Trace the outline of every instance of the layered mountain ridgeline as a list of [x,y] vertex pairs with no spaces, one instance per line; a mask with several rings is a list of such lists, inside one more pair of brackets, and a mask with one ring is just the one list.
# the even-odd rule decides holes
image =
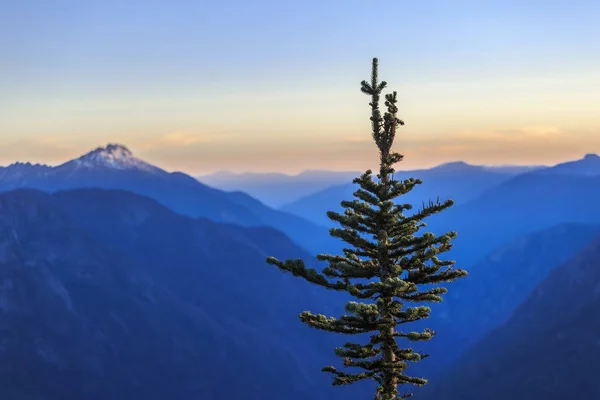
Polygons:
[[265,256],[312,258],[283,235],[271,228],[244,228],[180,216],[152,200],[129,192],[95,189],[82,189],[52,194],[31,190],[21,190],[0,194],[0,390],[3,398],[37,400],[102,399],[193,399],[250,398],[273,399],[339,398],[345,391],[332,391],[328,378],[317,369],[329,363],[332,346],[297,322],[297,314],[307,308],[326,312],[327,292],[315,297],[311,287],[266,265]]
[[494,329],[502,325],[537,286],[555,268],[578,253],[600,234],[600,226],[580,224],[562,224],[551,228],[523,236],[497,249],[484,258],[469,267],[469,278],[453,283],[442,303],[433,305],[431,318],[414,326],[432,327],[438,334],[432,341],[418,345],[422,350],[431,354],[431,361],[427,360],[423,374],[430,376],[433,383],[438,379],[439,373],[451,367],[451,363],[472,344]]
[[272,207],[278,207],[297,200],[303,197],[335,185],[346,184],[362,173],[358,171],[332,171],[308,170],[295,175],[290,175],[279,173],[233,173],[224,171],[197,177],[200,182],[226,191],[242,191]]
[[558,164],[555,166],[539,172],[540,173],[555,175],[567,175],[590,176],[600,176],[600,155],[589,153],[579,160],[569,161]]
[[[462,203],[475,198],[486,190],[523,172],[539,169],[543,167],[490,167],[469,165],[463,162],[452,162],[428,169],[409,171],[396,171],[395,179],[406,179],[411,178],[420,179],[424,182],[408,194],[401,197],[402,201],[416,205],[428,200],[439,197],[443,199],[451,198],[457,203]],[[328,226],[332,224],[325,214],[327,210],[341,211],[340,202],[344,200],[350,200],[358,186],[351,183],[353,178],[346,181],[313,194],[308,194],[293,202],[283,205],[280,209],[294,214],[319,224]]]
[[[429,229],[438,234],[452,229],[459,233],[452,256],[463,266],[467,267],[498,247],[522,235],[545,229],[561,223],[600,223],[600,208],[595,206],[600,200],[600,156],[587,155],[581,159],[547,168],[534,168],[531,172],[506,168],[494,169],[472,166],[462,163],[450,163],[430,170],[397,172],[396,179],[403,179],[412,177],[422,179],[423,184],[416,187],[407,195],[400,197],[401,201],[418,207],[422,201],[451,198],[457,203],[445,212],[430,218],[428,222]],[[351,199],[355,184],[330,188],[281,209],[326,225],[326,210],[340,210],[339,201]]]
[[226,222],[246,226],[270,226],[282,231],[294,241],[314,254],[326,249],[336,248],[337,242],[329,237],[327,229],[294,215],[267,207],[262,203],[243,193],[229,193],[206,186],[188,175],[178,172],[170,173],[136,158],[125,146],[113,144],[92,151],[79,158],[55,167],[19,163],[0,168],[0,191],[4,191],[27,187],[51,192],[68,189],[93,187],[128,190],[151,198],[179,213],[194,217],[205,217],[218,222]]
[[[36,265],[16,293],[39,292],[44,304],[57,304],[55,280],[65,287],[73,305],[80,304],[82,320],[72,316],[68,308],[58,311],[22,301],[26,319],[7,314],[2,330],[13,343],[11,356],[15,361],[23,351],[23,370],[3,369],[5,387],[18,399],[35,394],[35,386],[11,385],[7,382],[25,382],[26,370],[40,362],[35,352],[49,354],[44,346],[38,351],[37,331],[52,339],[50,349],[62,348],[61,357],[82,354],[67,365],[78,365],[83,386],[72,388],[80,398],[90,398],[84,386],[94,387],[102,376],[117,383],[117,387],[98,392],[113,399],[115,393],[138,393],[151,399],[152,393],[182,398],[195,394],[194,384],[208,398],[220,398],[217,387],[185,374],[166,378],[164,389],[151,385],[148,394],[132,383],[163,374],[162,357],[183,353],[176,343],[166,343],[153,358],[140,358],[143,351],[120,336],[115,327],[101,325],[116,319],[109,313],[118,308],[129,310],[126,315],[116,314],[120,322],[137,324],[138,315],[146,315],[140,323],[155,343],[172,336],[174,332],[155,329],[175,329],[190,349],[188,356],[178,356],[174,371],[194,369],[207,373],[195,354],[220,361],[212,383],[224,375],[247,374],[239,381],[245,387],[253,382],[263,385],[246,394],[267,398],[262,390],[271,382],[253,377],[255,372],[286,383],[284,375],[294,380],[267,392],[285,398],[302,398],[304,387],[331,399],[344,393],[358,397],[356,388],[331,390],[329,377],[318,370],[324,365],[332,365],[332,349],[346,341],[343,337],[331,338],[300,325],[295,315],[305,309],[339,316],[340,293],[333,293],[302,283],[291,283],[263,263],[266,256],[311,259],[280,233],[270,228],[244,228],[178,215],[148,199],[127,192],[85,189],[31,197],[60,217],[71,233],[55,234],[87,238],[90,247],[83,250],[43,238],[37,241],[52,247],[32,258],[36,253],[0,265],[12,274],[8,266]],[[434,341],[418,346],[432,355],[418,367],[411,366],[411,374],[423,374],[435,384],[439,375],[468,345],[499,325],[553,267],[570,256],[597,233],[597,227],[562,223],[567,221],[598,222],[593,207],[600,194],[580,182],[594,183],[594,174],[574,172],[553,174],[551,167],[542,173],[528,173],[507,181],[470,201],[446,211],[453,218],[432,220],[433,230],[448,228],[459,231],[456,248],[448,256],[470,271],[470,277],[452,287],[443,304],[432,305],[432,318],[423,324],[439,332]],[[110,146],[58,167],[18,164],[0,170],[1,188],[32,186],[51,191],[66,187],[95,186],[133,188],[172,198],[155,190],[182,192],[178,179],[188,182],[190,177],[166,172],[139,161],[121,146]],[[262,225],[250,210],[278,213],[243,193],[226,193],[195,183],[204,189],[192,191],[204,208],[198,210],[209,219],[233,220],[231,210],[238,210],[240,218],[255,217],[254,221],[245,220],[244,225]],[[103,271],[111,271],[111,266],[128,264],[139,282],[151,282],[151,290],[128,283],[115,287],[86,285],[54,271],[58,264],[70,271],[76,270],[79,255]],[[59,346],[65,341],[95,347],[97,331],[117,342],[101,354],[104,371],[86,369],[96,355]],[[62,382],[71,373],[43,362],[35,381]],[[215,338],[207,351],[193,327],[210,325]],[[17,249],[22,246],[23,232],[14,235],[7,227],[5,248]],[[220,346],[226,357],[246,360],[229,371],[215,351]],[[114,365],[148,364],[148,370],[135,370],[137,375],[128,375]],[[147,295],[161,296],[160,312],[142,301]],[[16,344],[11,326],[34,333]],[[553,228],[530,235],[508,245],[502,245],[519,234],[558,225]],[[31,219],[25,224],[13,221],[20,229],[44,232]],[[69,393],[50,386],[41,388],[66,399]],[[57,327],[44,315],[57,312],[67,316],[56,317]],[[189,385],[187,392],[172,392],[172,387]],[[111,272],[103,281],[124,281]],[[479,263],[472,263],[499,246],[503,246]],[[109,259],[90,258],[89,253],[111,255]],[[315,242],[315,250],[325,252],[331,249]],[[199,313],[210,322],[198,322],[192,314]],[[107,321],[89,327],[91,320]],[[12,221],[7,207],[6,218],[2,221]],[[6,287],[15,288],[10,277]],[[175,326],[166,328],[165,320]],[[47,220],[48,227],[57,221]]]
[[455,243],[455,255],[463,255],[462,262],[470,262],[473,257],[480,257],[502,244],[518,236],[563,223],[583,223],[596,224],[600,223],[600,209],[596,206],[600,201],[600,163],[597,163],[598,175],[590,174],[589,162],[590,155],[576,162],[570,163],[569,172],[564,169],[564,163],[554,167],[519,175],[486,191],[474,200],[454,206],[444,214],[437,215],[431,218],[429,225],[432,230],[437,231],[452,229],[460,233]]
[[542,399],[554,400],[565,399],[600,399],[600,382],[597,378],[597,366],[600,359],[600,251],[600,237],[577,256],[553,270],[503,326],[487,336],[467,351],[448,372],[442,381],[424,390],[422,399],[451,400],[472,400],[485,398],[491,400],[510,399],[519,400]]

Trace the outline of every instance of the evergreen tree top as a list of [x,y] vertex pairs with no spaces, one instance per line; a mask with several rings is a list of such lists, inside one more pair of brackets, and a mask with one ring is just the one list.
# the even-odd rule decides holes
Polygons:
[[408,217],[405,212],[412,209],[412,205],[396,201],[422,182],[410,178],[401,182],[393,179],[394,164],[402,160],[403,156],[391,150],[398,128],[405,123],[397,117],[397,92],[385,95],[386,111],[382,117],[379,107],[380,96],[387,83],[378,81],[378,58],[373,58],[371,82],[361,81],[361,91],[370,96],[372,138],[379,149],[380,161],[379,173],[376,181],[369,170],[353,181],[360,186],[354,193],[355,200],[342,202],[343,214],[330,211],[326,215],[341,226],[330,230],[330,234],[348,244],[341,255],[320,254],[316,257],[327,264],[321,271],[306,268],[301,259],[281,261],[270,256],[266,262],[310,282],[329,289],[346,292],[357,299],[346,304],[346,314],[336,318],[306,311],[300,314],[300,320],[311,327],[325,331],[360,336],[366,343],[347,343],[342,347],[336,348],[335,353],[343,359],[343,372],[331,366],[322,370],[334,374],[333,385],[343,385],[369,378],[377,382],[376,399],[387,400],[406,398],[411,394],[400,395],[397,387],[405,384],[424,385],[427,379],[407,376],[404,372],[410,362],[418,362],[427,356],[408,347],[400,347],[398,340],[413,342],[431,340],[436,333],[429,329],[419,332],[399,330],[398,326],[428,318],[431,310],[422,303],[440,302],[447,289],[438,285],[467,275],[466,271],[454,268],[454,261],[442,260],[437,256],[450,250],[457,233],[451,232],[438,236],[428,232],[418,235],[419,230],[426,226],[423,220],[452,206],[452,199],[442,203],[430,202]]

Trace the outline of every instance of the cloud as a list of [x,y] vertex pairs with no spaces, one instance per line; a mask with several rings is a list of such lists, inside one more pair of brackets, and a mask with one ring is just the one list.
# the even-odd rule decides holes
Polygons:
[[564,132],[560,128],[551,126],[533,126],[531,127],[526,127],[521,129],[520,134],[525,136],[532,137],[550,137],[563,136]]
[[[347,131],[340,135],[295,134],[251,134],[221,130],[202,132],[181,130],[161,134],[138,132],[134,134],[113,132],[109,135],[90,134],[85,132],[74,135],[42,135],[14,140],[6,138],[0,141],[0,165],[19,160],[54,164],[61,163],[109,142],[121,143],[127,146],[139,157],[169,170],[181,170],[191,172],[209,172],[220,169],[277,171],[294,172],[311,168],[361,170],[374,167],[378,161],[377,149],[369,132]],[[527,125],[520,127],[497,129],[461,130],[444,133],[419,133],[409,130],[398,132],[393,149],[406,156],[399,169],[423,168],[450,161],[462,160],[477,164],[524,164],[533,163],[550,164],[568,159],[578,158],[588,152],[600,152],[600,136],[592,129],[585,130],[541,125]]]
[[450,136],[451,139],[468,142],[474,141],[478,143],[487,142],[504,142],[527,141],[545,139],[560,138],[566,135],[560,128],[552,126],[528,126],[526,127],[507,129],[484,130],[462,131]]
[[214,138],[212,135],[188,133],[189,132],[174,132],[150,139],[139,138],[135,141],[137,146],[144,150],[151,150],[165,148],[173,148],[184,147],[200,143],[212,142]]
[[411,158],[420,159],[435,159],[437,163],[449,161],[462,160],[479,164],[507,164],[511,163],[522,164],[551,164],[569,159],[577,159],[587,152],[600,152],[600,136],[590,135],[575,129],[563,129],[552,126],[525,126],[525,127],[509,129],[460,131],[452,134],[441,135],[425,140],[413,141],[408,145],[398,144],[397,150]]
[[576,138],[576,141],[580,141],[584,138],[579,133],[573,132],[566,132],[558,127],[550,126],[525,126],[527,127],[504,129],[483,129],[451,132],[444,134],[439,134],[424,136],[412,136],[401,139],[397,144],[400,147],[415,149],[445,149],[449,151],[458,150],[510,147],[516,148],[520,146],[539,145],[547,145],[552,142],[562,142],[568,140],[569,137]]

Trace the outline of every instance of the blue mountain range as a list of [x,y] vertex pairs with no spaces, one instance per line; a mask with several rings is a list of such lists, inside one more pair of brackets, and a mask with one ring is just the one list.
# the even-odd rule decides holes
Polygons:
[[[335,202],[351,198],[352,185],[335,186],[302,199],[303,211],[290,204],[279,211],[244,193],[212,188],[183,173],[171,173],[136,158],[124,145],[107,145],[56,167],[25,163],[0,168],[0,320],[0,392],[13,400],[71,399],[164,398],[332,399],[371,398],[373,384],[334,389],[319,368],[339,362],[332,351],[347,339],[307,328],[296,317],[304,309],[337,317],[348,298],[283,274],[265,263],[265,257],[302,258],[317,269],[316,252],[338,252],[341,244],[327,235],[328,221],[310,217],[338,207]],[[428,170],[396,173],[397,180],[414,176],[424,183],[403,201],[418,203],[433,197],[454,198],[458,204],[430,220],[427,228],[436,232],[455,230],[460,234],[449,256],[471,275],[451,286],[443,303],[432,305],[432,317],[422,324],[438,332],[433,341],[418,346],[432,355],[407,372],[430,378],[429,386],[414,393],[424,399],[564,398],[568,387],[576,398],[597,398],[600,387],[593,378],[593,360],[599,359],[597,312],[600,257],[596,251],[600,229],[600,157],[588,154],[582,159],[545,168],[488,168],[453,162]]]

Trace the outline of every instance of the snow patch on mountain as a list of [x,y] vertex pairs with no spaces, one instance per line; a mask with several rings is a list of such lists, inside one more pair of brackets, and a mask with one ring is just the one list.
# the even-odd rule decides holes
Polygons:
[[76,167],[83,168],[108,168],[122,170],[140,170],[152,172],[158,172],[162,170],[139,159],[133,156],[132,152],[125,146],[117,144],[109,144],[105,147],[100,147],[72,161]]

